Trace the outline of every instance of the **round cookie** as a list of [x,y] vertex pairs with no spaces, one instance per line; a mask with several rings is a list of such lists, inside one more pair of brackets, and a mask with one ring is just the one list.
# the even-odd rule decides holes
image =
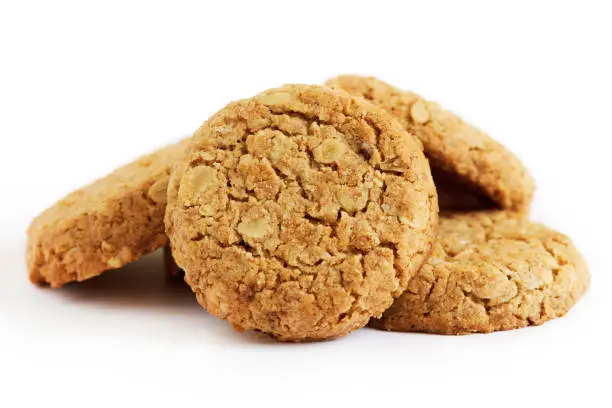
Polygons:
[[82,281],[96,276],[109,269],[115,269],[163,246],[167,242],[163,221],[166,203],[166,193],[171,167],[184,153],[188,140],[158,150],[116,170],[112,173],[68,195],[38,216],[29,226],[26,259],[31,282],[38,284],[47,284],[56,289],[71,281]]
[[410,331],[449,334],[462,334],[514,329],[542,323],[565,314],[587,290],[591,278],[585,261],[567,237],[540,224],[530,222],[520,214],[501,211],[468,213],[441,216],[437,244],[431,257],[415,277],[409,283],[407,290],[379,320],[372,320],[370,325],[376,328],[397,331]]
[[371,316],[379,316],[405,288],[431,251],[437,226],[437,198],[428,163],[417,140],[407,133],[391,115],[366,101],[326,87],[301,85],[287,85],[228,105],[208,120],[195,134],[186,158],[175,167],[169,184],[166,228],[176,263],[185,271],[185,278],[202,306],[214,315],[226,319],[239,331],[257,330],[286,341],[334,338],[366,325]]
[[[427,101],[418,95],[411,92],[403,92],[375,78],[349,75],[343,75],[328,81],[326,85],[341,89],[374,102],[395,115],[403,126],[422,141],[425,154],[430,161],[437,185],[436,172],[446,172],[457,178],[464,188],[474,191],[478,195],[486,195],[501,208],[519,211],[528,211],[534,190],[534,182],[529,173],[518,158],[499,143],[480,130],[464,122],[457,115],[445,110],[436,103]],[[443,201],[448,195],[440,194],[440,209],[453,209],[458,200]]]

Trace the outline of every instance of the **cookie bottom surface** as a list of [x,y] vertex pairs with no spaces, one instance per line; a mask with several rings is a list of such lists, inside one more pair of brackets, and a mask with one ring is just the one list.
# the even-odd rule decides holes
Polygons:
[[380,318],[371,320],[370,326],[381,330],[448,334],[485,333],[537,325],[564,315],[586,291],[591,280],[586,263],[569,238],[540,224],[530,222],[522,215],[501,211],[481,211],[469,213],[441,215],[440,232],[434,253],[415,278],[410,281],[408,288]]

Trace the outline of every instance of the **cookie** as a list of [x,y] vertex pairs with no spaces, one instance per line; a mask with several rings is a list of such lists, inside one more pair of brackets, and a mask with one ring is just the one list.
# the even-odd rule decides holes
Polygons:
[[501,211],[441,215],[439,237],[433,255],[409,284],[407,290],[379,320],[373,320],[370,325],[376,328],[397,331],[411,331],[450,334],[462,334],[514,329],[542,323],[565,314],[588,289],[590,277],[586,263],[569,238],[540,224],[530,222],[520,214]]
[[[490,198],[499,208],[520,211],[528,211],[534,189],[534,182],[528,171],[515,155],[482,131],[464,122],[454,114],[412,92],[403,92],[377,79],[357,76],[345,75],[329,80],[326,85],[338,88],[376,103],[395,115],[403,126],[422,141],[425,154],[430,161],[436,182],[435,174],[444,172],[456,177],[465,189]],[[444,198],[454,196],[440,193],[440,209],[453,209],[458,200],[447,202]]]
[[29,226],[26,256],[30,279],[35,284],[46,284],[56,288],[73,281],[82,281],[96,276],[109,269],[115,269],[163,246],[167,241],[164,231],[163,221],[166,203],[166,193],[171,167],[184,153],[188,140],[161,149],[116,170],[110,174],[70,194],[42,213]]
[[365,325],[371,316],[379,316],[405,288],[431,251],[437,225],[437,198],[428,163],[417,139],[409,135],[391,115],[361,98],[355,98],[343,91],[317,86],[287,85],[228,105],[208,120],[195,134],[187,155],[174,169],[168,190],[166,227],[175,261],[186,273],[185,279],[195,293],[199,303],[211,313],[227,320],[239,331],[256,330],[286,341],[312,340],[339,337]]

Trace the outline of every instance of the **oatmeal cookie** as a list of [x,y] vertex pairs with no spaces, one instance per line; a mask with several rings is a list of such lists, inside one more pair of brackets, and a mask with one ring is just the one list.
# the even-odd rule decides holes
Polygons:
[[29,226],[26,258],[30,279],[33,283],[41,284],[45,283],[56,289],[71,281],[82,281],[96,276],[109,269],[115,269],[163,246],[167,242],[163,221],[166,203],[166,193],[171,167],[184,153],[188,139],[177,144],[166,147],[116,170],[112,173],[68,195],[37,217]]
[[[502,145],[480,130],[466,123],[453,113],[445,110],[436,103],[426,100],[413,92],[403,92],[375,78],[349,75],[343,75],[328,81],[326,85],[345,90],[353,95],[360,96],[381,106],[396,116],[405,129],[419,138],[423,144],[425,154],[430,161],[436,182],[435,173],[440,172],[450,173],[462,181],[461,185],[473,191],[478,195],[487,195],[499,208],[520,211],[528,211],[534,190],[534,181],[519,159]],[[448,209],[457,204],[457,200],[447,201],[442,199],[452,195],[440,193],[440,209]]]
[[360,98],[355,98],[343,91],[317,86],[287,85],[228,105],[208,120],[195,134],[187,155],[174,169],[169,186],[166,228],[176,263],[185,271],[185,278],[202,306],[214,315],[226,319],[239,331],[257,330],[286,341],[323,339],[341,336],[365,325],[371,316],[380,316],[402,292],[431,251],[437,226],[437,197],[427,160],[417,139],[408,134],[390,114]]
[[417,275],[409,283],[407,290],[380,319],[371,321],[370,325],[376,328],[397,331],[411,331],[450,334],[462,334],[512,329],[541,324],[554,318],[563,316],[588,289],[590,277],[586,263],[569,238],[540,224],[530,222],[521,214],[502,211],[441,215],[439,237],[434,252]]

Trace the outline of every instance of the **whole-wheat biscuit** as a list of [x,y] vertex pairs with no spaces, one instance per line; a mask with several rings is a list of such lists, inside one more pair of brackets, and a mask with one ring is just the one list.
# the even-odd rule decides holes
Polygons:
[[110,174],[68,195],[38,216],[29,226],[26,256],[30,279],[33,283],[40,284],[46,283],[55,289],[71,281],[82,281],[96,276],[109,269],[115,269],[163,246],[167,242],[163,221],[166,203],[166,193],[171,167],[184,153],[188,140],[158,150],[116,170]]
[[371,316],[379,316],[403,290],[431,251],[437,226],[437,198],[429,167],[418,140],[409,135],[391,115],[361,98],[355,98],[343,91],[317,86],[287,85],[228,105],[208,120],[195,134],[186,158],[174,168],[169,186],[166,225],[176,263],[185,270],[186,278],[201,305],[214,315],[226,319],[238,330],[257,330],[287,341],[322,339],[341,336],[366,324]]
[[[403,92],[388,84],[371,77],[345,75],[329,80],[326,85],[345,90],[351,94],[365,98],[376,103],[395,115],[403,126],[422,141],[425,154],[430,161],[437,185],[436,173],[448,173],[464,187],[473,191],[477,196],[486,195],[501,208],[522,211],[528,211],[534,189],[534,182],[529,173],[518,158],[499,143],[480,130],[464,122],[456,115],[412,92]],[[465,207],[453,195],[440,193],[440,209],[453,209],[457,203],[461,207]]]
[[554,318],[562,316],[572,307],[588,288],[590,277],[586,263],[569,238],[540,224],[530,222],[521,214],[500,211],[444,214],[440,217],[440,229],[437,244],[433,254],[416,276],[410,281],[407,290],[379,320],[372,320],[370,325],[376,328],[397,331],[412,331],[448,334],[461,334],[512,329],[541,324]]

